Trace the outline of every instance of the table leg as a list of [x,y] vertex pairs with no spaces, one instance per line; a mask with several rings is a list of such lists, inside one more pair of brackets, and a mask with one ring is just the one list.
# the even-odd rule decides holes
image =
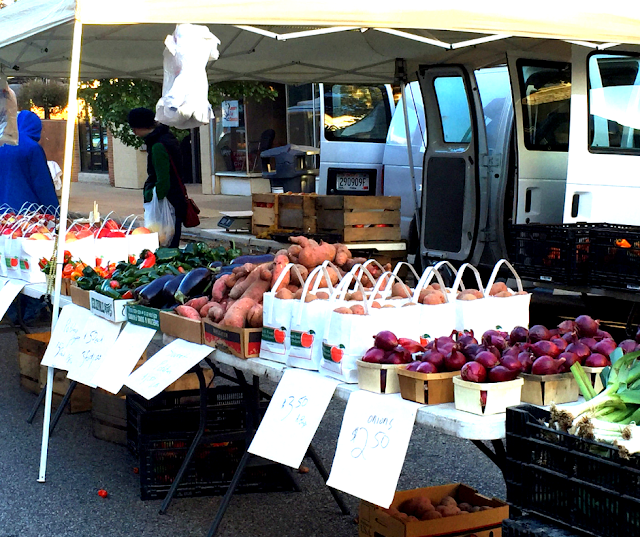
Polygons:
[[205,379],[201,368],[197,366],[195,372],[198,377],[200,388],[200,421],[199,428],[191,444],[183,462],[161,506],[159,513],[165,514],[174,495],[190,462],[195,450],[199,444],[206,427],[207,401],[207,388]]
[[[312,444],[310,444],[306,454],[309,455],[325,482],[329,479],[329,474]],[[350,512],[343,499],[336,489],[328,487],[331,494],[338,505],[341,511],[345,515],[350,515]]]
[[69,401],[71,396],[77,385],[77,381],[71,381],[67,390],[60,404],[56,410],[54,417],[52,419],[49,431],[50,436],[52,434],[63,412]]
[[472,443],[495,464],[502,471],[504,471],[506,460],[506,453],[503,441],[499,439],[491,440],[494,450],[493,452],[483,441],[477,440],[471,440]]
[[46,383],[41,390],[38,396],[36,401],[33,406],[29,416],[27,419],[27,423],[31,424],[33,421],[37,412],[45,397],[46,393]]

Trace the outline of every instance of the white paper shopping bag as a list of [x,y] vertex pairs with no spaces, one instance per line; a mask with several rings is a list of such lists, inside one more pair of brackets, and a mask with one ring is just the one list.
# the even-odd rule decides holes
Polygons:
[[[531,294],[524,292],[521,279],[511,264],[505,259],[501,259],[495,265],[486,287],[486,298],[490,311],[490,318],[497,324],[492,328],[497,328],[503,331],[510,332],[517,326],[529,328],[529,311],[531,298]],[[506,290],[496,296],[491,295],[490,293],[499,272],[502,267],[507,267],[515,278],[517,291],[510,290],[504,286]]]
[[[455,296],[456,312],[456,329],[459,331],[468,330],[472,330],[478,339],[487,330],[496,328],[497,320],[495,317],[495,310],[491,307],[491,303],[487,300],[479,272],[473,265],[466,263],[459,268],[452,290],[453,296]],[[470,270],[475,275],[477,288],[477,296],[473,297],[470,289],[465,290],[463,296],[458,296],[458,290],[460,286],[462,278],[466,270]]]
[[[450,335],[452,331],[456,329],[456,306],[451,293],[447,292],[444,282],[439,271],[435,267],[429,266],[424,272],[415,288],[412,301],[415,305],[420,327],[420,337],[419,341],[424,344],[429,340],[439,337]],[[435,277],[440,288],[433,292],[439,297],[443,297],[444,303],[432,304],[425,304],[420,302],[420,298],[423,294],[422,291],[428,288]]]
[[50,260],[53,255],[54,245],[55,240],[35,240],[25,239],[21,241],[22,249],[19,261],[20,275],[20,279],[33,283],[40,283],[46,281],[46,275],[40,268],[39,263],[42,258]]

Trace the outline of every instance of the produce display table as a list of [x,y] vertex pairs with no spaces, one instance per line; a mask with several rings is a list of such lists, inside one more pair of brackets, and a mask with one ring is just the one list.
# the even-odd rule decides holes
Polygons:
[[[22,291],[23,294],[32,298],[40,299],[44,295],[46,294],[46,283],[33,283],[25,285]],[[72,303],[71,297],[64,295],[60,295],[60,308]]]

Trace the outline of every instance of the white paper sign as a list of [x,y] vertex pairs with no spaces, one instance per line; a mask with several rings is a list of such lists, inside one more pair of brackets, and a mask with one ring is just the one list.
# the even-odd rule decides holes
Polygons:
[[147,399],[151,399],[162,391],[173,382],[179,378],[212,352],[212,347],[188,342],[181,339],[176,339],[159,351],[129,376],[125,383],[130,388]]
[[316,431],[338,384],[337,380],[321,377],[317,373],[298,369],[287,369],[277,387],[259,427],[248,450],[251,453],[294,468],[299,468]]
[[130,323],[127,323],[113,346],[109,349],[92,381],[97,386],[115,394],[119,392],[138,361],[151,341],[157,330]]
[[67,378],[95,388],[93,380],[105,357],[116,342],[122,323],[115,323],[91,314],[90,318],[87,322],[81,337],[72,349]]
[[27,283],[26,281],[7,279],[2,285],[0,291],[0,319],[2,319],[6,313],[6,312],[16,297],[22,290]]
[[413,428],[417,410],[422,405],[403,400],[399,394],[385,395],[360,390],[351,394],[345,411],[332,467],[327,485],[387,509],[393,500]]
[[42,360],[42,365],[54,367],[60,369],[68,370],[69,358],[71,357],[73,349],[83,335],[87,320],[92,316],[88,310],[72,303],[62,308],[60,315],[51,336],[49,343]]

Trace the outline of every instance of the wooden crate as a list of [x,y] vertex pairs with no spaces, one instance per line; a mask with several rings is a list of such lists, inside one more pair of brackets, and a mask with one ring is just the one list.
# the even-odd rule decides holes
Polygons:
[[[91,410],[91,390],[88,386],[78,383],[71,396],[68,404],[65,409],[65,413],[76,413],[85,412]],[[59,405],[71,382],[67,377],[67,371],[55,370],[54,375],[52,404],[54,409]],[[47,367],[41,366],[40,371],[40,389],[45,386],[47,379]]]
[[392,241],[401,241],[400,218],[401,197],[350,196],[316,196],[317,233],[332,233],[341,235],[344,243]]
[[252,235],[259,235],[271,229],[277,229],[278,225],[279,201],[279,194],[252,194]]
[[93,434],[96,438],[122,445],[127,445],[127,426],[126,395],[116,394],[112,394],[104,390],[98,388],[91,391],[92,401],[91,413]]
[[297,231],[304,233],[316,233],[316,211],[315,194],[284,194],[279,196],[278,211],[278,228],[283,229]]
[[44,332],[42,333],[22,334],[18,336],[18,361],[20,376],[20,384],[26,391],[37,394],[40,392],[40,363],[43,357],[50,338],[50,332]]

